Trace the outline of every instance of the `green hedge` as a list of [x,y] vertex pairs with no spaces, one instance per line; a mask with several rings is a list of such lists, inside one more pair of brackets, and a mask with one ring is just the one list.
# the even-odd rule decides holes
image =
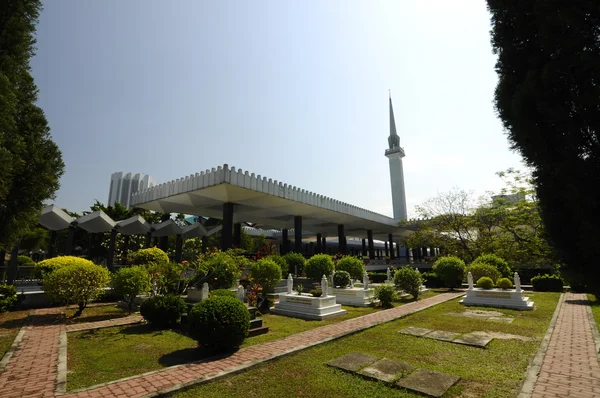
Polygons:
[[140,313],[145,320],[149,322],[153,326],[159,328],[167,328],[176,325],[180,320],[187,307],[184,300],[180,296],[172,295],[166,295],[164,296],[155,296],[148,299],[141,304],[140,309]]
[[563,282],[561,278],[555,275],[551,275],[545,274],[545,275],[533,277],[531,280],[531,282],[534,291],[547,292],[563,292]]
[[[377,272],[367,272],[367,274],[371,283],[384,283],[387,279],[387,273]],[[361,278],[357,278],[362,281],[362,277]]]

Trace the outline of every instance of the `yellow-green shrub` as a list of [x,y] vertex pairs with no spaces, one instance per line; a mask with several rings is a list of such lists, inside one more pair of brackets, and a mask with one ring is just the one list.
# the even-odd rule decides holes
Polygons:
[[63,267],[71,265],[84,264],[94,264],[91,261],[80,257],[70,256],[60,256],[48,259],[36,263],[34,268],[36,275],[40,278],[44,278],[51,273],[56,270]]

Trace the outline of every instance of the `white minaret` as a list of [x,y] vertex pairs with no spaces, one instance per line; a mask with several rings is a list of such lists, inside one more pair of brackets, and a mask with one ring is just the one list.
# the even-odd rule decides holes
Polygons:
[[402,159],[405,155],[403,148],[400,147],[400,139],[397,134],[396,129],[392,103],[390,94],[389,102],[390,122],[390,136],[388,137],[389,149],[386,149],[385,156],[389,159],[393,209],[393,217],[397,220],[403,220],[407,219],[407,211],[405,189]]

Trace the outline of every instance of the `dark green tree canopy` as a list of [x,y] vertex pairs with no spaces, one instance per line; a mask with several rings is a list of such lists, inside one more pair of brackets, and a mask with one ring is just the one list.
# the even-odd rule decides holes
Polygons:
[[551,240],[565,266],[563,270],[573,284],[578,282],[600,289],[600,273],[595,270],[597,260],[600,255],[600,202],[596,187],[600,182],[600,2],[591,0],[531,0],[527,1],[487,0],[492,24],[491,39],[494,52],[498,57],[496,68],[499,79],[495,95],[495,104],[513,149],[518,150],[532,169],[532,174],[544,224]]
[[25,234],[37,225],[37,219],[44,201],[52,197],[59,186],[59,180],[64,170],[61,154],[56,144],[51,139],[48,124],[43,112],[36,104],[38,91],[31,76],[29,61],[34,54],[35,34],[35,26],[41,7],[40,0],[5,0],[0,3],[0,248],[8,249],[18,243]]

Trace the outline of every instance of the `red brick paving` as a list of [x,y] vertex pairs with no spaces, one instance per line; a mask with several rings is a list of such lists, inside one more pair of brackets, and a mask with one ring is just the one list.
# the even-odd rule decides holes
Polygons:
[[116,318],[103,321],[91,322],[75,324],[68,325],[64,328],[68,332],[80,331],[84,330],[93,329],[104,328],[108,327],[119,326],[141,322],[144,319],[139,315],[131,315],[126,317]]
[[600,368],[597,355],[597,348],[594,341],[592,327],[588,318],[587,299],[585,294],[575,294],[567,293],[563,305],[559,311],[554,331],[553,331],[531,398],[556,398],[560,397],[581,398],[600,397]]

